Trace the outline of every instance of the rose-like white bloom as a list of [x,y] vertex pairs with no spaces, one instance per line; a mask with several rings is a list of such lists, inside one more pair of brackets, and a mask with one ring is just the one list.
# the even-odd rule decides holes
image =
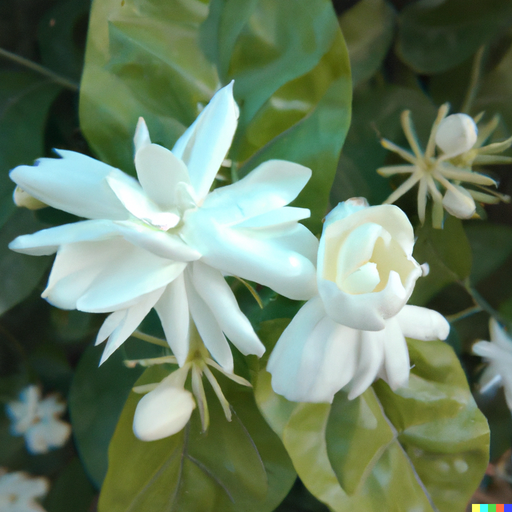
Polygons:
[[159,316],[168,342],[181,366],[189,353],[189,330],[191,317],[210,353],[226,370],[233,371],[233,359],[226,337],[243,353],[261,356],[265,349],[241,310],[223,275],[230,274],[268,286],[280,294],[293,299],[307,299],[315,293],[314,264],[317,245],[315,237],[298,221],[311,215],[308,209],[285,206],[297,196],[312,175],[309,169],[291,162],[274,160],[263,163],[239,181],[208,193],[231,144],[236,129],[239,112],[230,84],[219,91],[177,142],[171,151],[151,142],[146,125],[141,118],[134,139],[137,180],[110,166],[78,153],[59,150],[60,159],[40,159],[35,166],[21,166],[11,171],[11,178],[32,196],[54,207],[91,220],[60,226],[17,238],[10,245],[12,250],[35,255],[58,253],[43,297],[59,308],[101,313],[110,312],[97,337],[97,345],[108,338],[101,362],[107,359],[130,335],[154,306]]
[[38,503],[35,500],[39,498],[43,498],[47,493],[49,489],[49,482],[43,477],[31,477],[23,472],[19,472],[7,473],[5,469],[0,468],[0,512],[45,512],[45,509]]
[[397,206],[387,205],[368,207],[366,200],[358,198],[339,204],[326,218],[319,248],[317,278],[319,295],[308,301],[297,314],[282,334],[269,359],[267,369],[272,375],[273,390],[290,400],[306,402],[332,402],[335,392],[348,385],[349,399],[353,399],[365,391],[377,377],[384,378],[393,389],[407,385],[410,363],[405,336],[422,340],[445,339],[449,332],[449,324],[439,313],[425,308],[405,305],[423,268],[412,257],[414,241],[413,229],[405,214]]
[[65,444],[71,433],[71,425],[59,419],[66,409],[66,404],[55,395],[51,395],[41,400],[40,388],[35,385],[31,385],[22,390],[19,396],[19,400],[7,403],[6,412],[11,420],[11,434],[17,436],[24,435],[28,451],[33,454],[47,453],[50,449],[59,448]]
[[497,386],[503,385],[508,408],[512,411],[512,340],[494,318],[491,318],[489,323],[490,341],[480,341],[474,344],[472,348],[473,352],[482,357],[489,363],[482,375],[480,382],[481,385],[480,392],[483,393]]
[[[387,199],[385,203],[393,203],[417,184],[418,215],[422,224],[425,218],[427,200],[430,195],[433,201],[432,216],[432,223],[435,228],[441,228],[443,224],[443,208],[453,216],[464,219],[471,218],[476,212],[476,201],[492,204],[501,201],[510,201],[509,197],[482,186],[497,185],[491,177],[472,171],[472,164],[500,164],[512,162],[509,157],[494,156],[512,146],[512,137],[504,141],[483,146],[498,125],[498,117],[482,127],[480,133],[474,120],[466,114],[453,114],[447,117],[449,105],[445,104],[440,107],[424,151],[415,133],[409,111],[403,111],[401,119],[403,130],[412,152],[402,148],[387,139],[381,139],[382,146],[400,155],[409,164],[387,166],[377,169],[378,173],[385,177],[397,174],[411,174]],[[468,183],[474,187],[466,188],[460,183]],[[436,156],[436,145],[442,151]]]

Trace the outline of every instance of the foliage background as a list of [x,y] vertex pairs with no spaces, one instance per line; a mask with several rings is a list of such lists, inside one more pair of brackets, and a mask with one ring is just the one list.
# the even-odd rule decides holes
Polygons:
[[[235,142],[236,159],[247,162],[238,171],[242,175],[270,155],[286,158],[300,146],[302,162],[314,167],[325,166],[302,203],[317,215],[310,227],[318,233],[319,220],[326,211],[326,185],[333,177],[324,158],[337,159],[336,151],[325,157],[347,125],[349,117],[327,118],[324,137],[313,141],[310,128],[293,138],[303,143],[288,147],[285,140],[268,145],[272,138],[296,123],[321,99],[337,76],[323,76],[316,67],[304,81],[285,87],[291,76],[300,77],[306,69],[291,69],[281,85],[282,98],[310,104],[284,118],[267,107],[259,110],[271,93],[255,85],[272,82],[273,76],[262,56],[241,53],[236,71],[228,67],[233,55],[223,53],[223,47],[210,46],[216,73],[205,64],[197,67],[197,55],[184,54],[204,88],[191,93],[177,75],[157,72],[163,61],[170,69],[179,56],[167,54],[156,38],[144,41],[142,47],[152,49],[154,75],[144,91],[136,64],[142,58],[137,27],[121,16],[111,21],[111,33],[102,33],[99,14],[93,19],[96,56],[90,49],[86,79],[82,84],[80,123],[78,89],[82,74],[90,5],[89,0],[21,0],[0,3],[0,47],[42,68],[0,54],[0,340],[0,401],[12,400],[28,382],[41,382],[46,393],[57,391],[68,398],[75,438],[63,448],[45,455],[29,456],[21,438],[9,436],[7,419],[0,413],[0,466],[50,476],[54,485],[44,504],[47,512],[94,510],[107,468],[106,450],[131,387],[141,373],[122,366],[126,357],[148,356],[148,350],[133,339],[98,370],[99,349],[90,347],[102,319],[97,316],[52,308],[40,298],[52,258],[35,258],[12,253],[5,246],[15,236],[73,220],[72,216],[48,208],[34,212],[15,208],[10,197],[14,188],[7,175],[12,167],[50,153],[55,146],[96,156],[131,172],[131,131],[141,109],[158,141],[169,146],[195,116],[196,101],[206,102],[217,81],[236,75],[240,98],[249,101],[240,124],[245,135]],[[498,112],[501,117],[496,139],[512,136],[512,5],[507,0],[448,0],[442,3],[377,0],[334,2],[351,61],[353,90],[352,119],[329,198],[331,205],[355,195],[367,197],[371,204],[380,204],[398,183],[377,176],[375,168],[395,161],[378,143],[379,135],[404,145],[399,120],[401,110],[410,109],[420,137],[425,141],[438,106],[448,100],[457,112],[466,101],[476,51],[484,44],[486,51],[470,112],[473,116],[485,109],[487,119]],[[481,370],[480,359],[471,355],[470,348],[475,339],[488,339],[488,311],[496,311],[504,324],[512,326],[512,207],[504,203],[479,211],[484,220],[459,221],[451,218],[443,231],[434,231],[427,225],[417,230],[416,260],[430,262],[431,275],[419,282],[412,301],[434,308],[449,316],[477,303],[484,311],[453,322],[448,344],[452,346],[473,389]],[[491,426],[491,461],[496,461],[510,448],[512,424],[501,390],[495,396],[474,395]],[[292,316],[298,305],[262,293],[268,306],[260,314],[242,290],[237,290],[240,300],[264,336],[265,320]],[[278,511],[320,511],[328,509],[297,480]],[[288,13],[287,37],[300,36],[313,19],[321,26],[324,2],[313,2],[319,10]],[[491,174],[500,180],[500,192],[512,195],[511,166],[492,167]],[[165,91],[169,84],[194,98],[177,105],[178,94],[159,97],[161,103],[151,104],[156,89]],[[408,194],[398,202],[417,226],[414,194]],[[107,43],[121,51],[108,65],[101,60]],[[367,403],[386,394],[386,388],[378,383],[364,399]],[[258,379],[258,402],[265,412],[265,382]],[[344,54],[335,48],[328,55],[340,70]],[[326,427],[327,436],[343,418],[332,413]],[[323,497],[304,471],[300,477],[317,497]],[[258,57],[265,76],[251,74],[251,63]],[[286,447],[294,445],[293,429],[282,439]],[[118,92],[108,80],[122,81],[125,97]],[[330,450],[345,450],[331,434]],[[156,28],[165,28],[165,18],[158,14]],[[338,480],[346,477],[343,468],[334,468]],[[144,327],[149,332],[156,329],[151,317]],[[308,411],[289,411],[295,419]],[[176,12],[167,11],[168,20],[176,20]],[[333,407],[344,408],[342,395]],[[443,352],[443,343],[429,357]],[[324,195],[322,200],[314,200],[316,192]],[[103,2],[105,11],[114,3]],[[181,2],[188,8],[197,2]],[[294,459],[296,470],[302,462]],[[244,48],[249,53],[251,39]]]

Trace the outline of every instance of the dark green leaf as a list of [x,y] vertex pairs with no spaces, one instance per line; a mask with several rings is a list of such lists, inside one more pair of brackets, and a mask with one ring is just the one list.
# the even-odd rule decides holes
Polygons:
[[8,179],[8,171],[19,164],[32,164],[35,159],[41,157],[44,151],[44,129],[49,108],[61,88],[48,79],[26,72],[0,71],[0,227],[15,208],[11,195],[14,189],[14,184]]
[[26,298],[38,284],[51,261],[51,257],[34,257],[14,252],[8,248],[8,244],[17,236],[33,232],[46,227],[35,219],[33,213],[23,208],[18,208],[9,218],[0,231],[0,315]]
[[465,279],[470,274],[472,258],[471,247],[464,231],[462,223],[458,218],[447,215],[443,229],[434,229],[431,225],[429,215],[427,211],[427,219],[424,225],[418,228],[416,233],[417,239],[414,250],[414,258],[421,263],[429,263],[429,274],[425,277],[420,278],[417,282],[414,292],[411,298],[411,302],[418,305],[424,305],[438,292],[448,284]]
[[[207,394],[211,420],[209,430],[202,435],[197,410],[193,413],[191,421],[182,432],[168,438],[152,442],[142,442],[135,438],[132,431],[133,415],[140,395],[131,394],[124,409],[109,450],[109,468],[100,499],[100,512],[150,511],[155,512],[177,510],[204,512],[225,511],[264,512],[273,510],[287,493],[295,478],[295,473],[281,443],[260,415],[249,391],[224,380],[221,384],[226,397],[232,406],[234,413],[232,421],[227,422],[215,396],[207,386]],[[152,367],[144,375],[138,383],[159,381],[166,373],[164,369]]]
[[395,17],[395,10],[387,0],[360,0],[356,5],[342,14],[339,19],[340,26],[347,45],[351,64],[352,78],[354,86],[370,77],[380,68],[391,45],[394,33]]
[[479,47],[498,35],[512,22],[512,4],[507,0],[448,0],[441,2],[429,0],[420,0],[405,7],[399,15],[399,33],[397,51],[400,57],[417,72],[425,74],[439,73],[459,64],[476,52]]

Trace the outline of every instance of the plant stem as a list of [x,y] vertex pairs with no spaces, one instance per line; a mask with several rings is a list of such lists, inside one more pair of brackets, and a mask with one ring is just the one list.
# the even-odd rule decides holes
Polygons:
[[30,60],[8,51],[0,47],[0,56],[15,62],[40,74],[49,78],[54,82],[76,93],[79,89],[79,85],[71,81],[34,62]]
[[131,336],[144,341],[157,345],[164,347],[169,348],[169,346],[166,341],[156,337],[143,333],[137,330],[133,332]]

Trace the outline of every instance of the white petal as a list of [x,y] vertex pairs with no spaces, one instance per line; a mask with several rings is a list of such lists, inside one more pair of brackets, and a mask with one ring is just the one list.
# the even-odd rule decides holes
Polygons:
[[189,350],[189,337],[190,319],[188,302],[183,273],[166,287],[165,291],[154,307],[157,312],[163,327],[166,339],[180,366],[183,366],[187,358]]
[[236,227],[241,228],[258,228],[267,229],[272,228],[272,230],[284,228],[288,230],[291,226],[299,221],[310,217],[310,210],[306,208],[290,207],[283,207],[276,210],[257,215],[239,223]]
[[512,352],[512,339],[508,336],[506,332],[492,316],[489,322],[489,328],[491,341],[495,342],[501,347],[507,350]]
[[188,171],[186,165],[170,151],[163,147],[156,144],[148,144],[136,152],[135,159],[135,164],[139,181],[148,197],[163,209],[171,208],[176,205],[176,197],[175,199],[176,185],[180,182],[189,183]]
[[201,261],[225,273],[241,277],[268,286],[280,294],[296,300],[310,299],[316,291],[314,260],[318,241],[304,226],[298,224],[288,231],[286,236],[272,236],[272,231],[253,229],[234,229],[219,225],[205,214],[199,210],[187,219],[182,235],[183,239],[202,253],[203,257]]
[[185,163],[188,169],[191,184],[196,192],[198,200],[203,199],[207,194],[222,163],[226,156],[231,144],[237,125],[239,110],[233,98],[233,81],[216,93],[194,122],[185,132],[176,143],[172,152]]
[[395,317],[399,324],[404,336],[415,339],[424,341],[428,341],[437,339],[444,340],[448,337],[450,330],[450,325],[444,317],[436,311],[429,309],[410,305],[406,305]]
[[350,391],[348,395],[349,400],[353,399],[365,392],[374,381],[382,365],[384,357],[384,346],[386,342],[386,330],[381,331],[360,331],[359,342],[360,340],[359,353],[359,357],[353,381],[350,386]]
[[128,217],[126,210],[107,184],[105,178],[110,175],[120,181],[131,179],[124,173],[99,161],[73,151],[58,150],[57,153],[63,158],[55,159],[45,158],[38,160],[34,166],[20,166],[11,171],[10,176],[18,185],[32,196],[49,205],[82,217],[94,219],[109,219],[122,220]]
[[112,221],[106,220],[90,220],[64,225],[42,230],[30,235],[23,235],[18,237],[9,244],[10,249],[21,253],[33,255],[47,255],[55,253],[61,245],[85,241],[105,240],[119,235],[117,226]]
[[69,437],[71,432],[71,426],[64,422],[57,420],[51,421],[42,421],[33,426],[26,434],[25,437],[27,443],[27,447],[30,453],[35,454],[47,453],[49,449],[58,448],[64,445]]
[[476,142],[478,134],[478,129],[473,119],[468,115],[459,113],[448,116],[439,124],[436,134],[435,139],[437,145],[445,154],[445,156],[455,156],[461,154],[470,150]]
[[135,330],[160,298],[165,288],[160,288],[140,298],[136,304],[126,309],[123,317],[121,321],[110,335],[104,350],[100,361],[100,365],[104,363],[116,349],[120,347],[124,342]]
[[108,184],[119,200],[129,212],[137,218],[165,230],[175,227],[181,218],[174,212],[162,211],[146,194],[138,182],[131,177],[129,182],[127,179],[119,180],[117,176],[110,176],[106,178]]
[[148,129],[144,119],[141,117],[139,117],[137,124],[133,142],[134,142],[134,146],[135,154],[141,149],[147,145],[151,144],[151,141]]
[[261,358],[266,349],[257,336],[247,317],[243,314],[231,289],[220,272],[200,262],[194,262],[192,266],[191,274],[194,287],[210,309],[222,330],[229,339],[244,355],[254,354]]
[[171,260],[184,262],[197,260],[201,257],[201,253],[188,245],[178,235],[163,231],[145,224],[129,221],[120,221],[115,223],[119,232],[127,241],[152,253],[157,256]]
[[152,441],[164,438],[175,434],[181,431],[188,422],[195,407],[195,403],[192,393],[184,389],[168,385],[164,380],[158,387],[144,396],[137,405],[134,416],[133,429],[135,436],[142,441]]
[[218,223],[225,225],[233,225],[256,216],[279,209],[294,200],[307,183],[312,174],[311,170],[301,165],[291,162],[279,160],[270,160],[260,165],[241,180],[227,186],[218,188],[208,195],[204,202],[203,207],[211,210],[211,214]]
[[361,197],[352,198],[340,203],[330,211],[328,215],[325,218],[324,224],[324,228],[330,224],[337,221],[345,218],[360,210],[363,210],[369,207],[369,203],[365,198]]
[[201,338],[214,359],[229,373],[233,373],[233,357],[228,343],[216,319],[208,306],[199,295],[187,276],[185,276],[186,288],[191,315]]
[[407,344],[398,321],[395,317],[386,321],[386,327],[384,331],[380,333],[384,340],[384,369],[385,376],[384,378],[391,388],[395,390],[402,386],[406,386],[408,382],[410,369],[410,362]]
[[103,323],[97,335],[95,342],[95,347],[105,341],[120,324],[126,319],[127,309],[121,309],[114,312],[107,317]]
[[24,207],[30,210],[37,210],[48,206],[47,204],[37,199],[29,194],[19,186],[16,186],[13,195],[13,200],[17,207]]
[[454,185],[454,189],[448,189],[444,195],[442,203],[447,212],[456,217],[462,219],[467,219],[472,217],[476,210],[475,202],[470,193],[464,188],[458,185]]

